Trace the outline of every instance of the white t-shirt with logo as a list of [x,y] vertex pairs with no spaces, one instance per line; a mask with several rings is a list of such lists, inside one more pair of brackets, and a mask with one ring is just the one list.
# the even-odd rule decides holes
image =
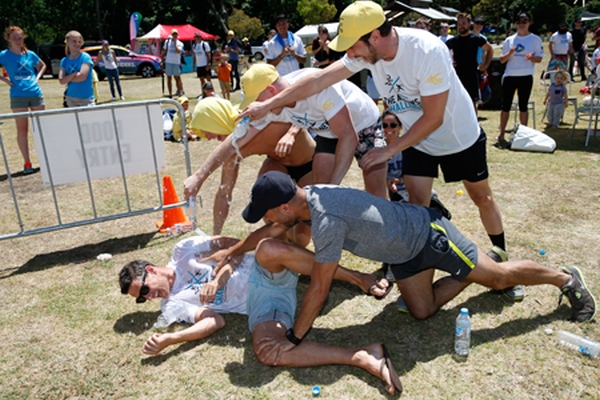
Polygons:
[[174,249],[172,258],[167,267],[173,269],[177,275],[168,299],[163,300],[161,304],[161,311],[165,312],[171,302],[185,305],[185,315],[178,314],[178,323],[195,323],[195,314],[198,307],[204,307],[218,313],[230,313],[247,314],[248,282],[249,275],[254,261],[254,254],[245,255],[242,263],[236,268],[224,287],[218,291],[213,303],[204,304],[200,303],[200,291],[203,285],[214,280],[213,271],[215,263],[201,263],[197,260],[204,258],[204,253],[209,250],[209,237],[194,236],[183,240],[177,243]]
[[207,56],[210,52],[210,46],[207,42],[203,41],[199,43],[194,43],[192,50],[195,54],[196,63],[197,67],[205,67],[209,61]]
[[448,49],[441,40],[427,31],[411,28],[394,28],[399,38],[397,54],[392,61],[379,60],[374,65],[362,59],[353,59],[345,55],[342,61],[349,70],[357,72],[365,68],[370,70],[378,90],[382,98],[401,121],[404,130],[408,131],[423,114],[421,100],[421,96],[430,96],[449,91],[442,124],[421,141],[413,146],[420,151],[436,156],[458,153],[474,144],[481,133],[471,99],[456,75]]
[[530,53],[537,57],[543,57],[544,55],[543,44],[541,38],[534,34],[531,33],[525,36],[520,36],[516,34],[508,37],[503,44],[502,54],[507,54],[514,46],[516,49],[512,56],[507,61],[504,76],[527,76],[534,75],[535,64],[529,60],[525,60],[525,56]]
[[[380,115],[378,108],[370,97],[354,84],[346,80],[344,80],[326,88],[320,92],[303,100],[297,101],[294,107],[284,107],[279,114],[269,113],[261,120],[252,125],[259,130],[263,129],[267,124],[274,121],[291,123],[308,130],[316,135],[327,138],[336,139],[337,137],[331,130],[328,120],[332,118],[347,104],[355,131],[359,132],[376,124]],[[305,76],[321,70],[314,68],[305,68],[294,72],[283,77],[289,84],[293,84]]]
[[562,34],[557,31],[552,34],[552,35],[549,41],[551,43],[553,43],[553,47],[552,52],[557,55],[564,55],[568,54],[569,50],[569,44],[573,41],[571,33],[567,31],[566,33]]
[[[166,49],[165,63],[172,64],[181,65],[181,56],[184,46],[182,42],[178,40],[174,41],[171,39],[167,39],[164,44],[163,49]],[[176,52],[176,48],[182,52],[178,53]]]
[[[275,67],[281,77],[292,72],[300,69],[299,61],[292,55],[288,53]],[[283,47],[280,42],[276,40],[277,36],[276,36],[268,42],[266,58],[269,60],[277,59],[281,54],[283,50]],[[306,51],[300,37],[294,34],[294,41],[290,44],[297,55],[302,56],[306,56]],[[289,36],[288,39],[283,39],[284,41],[289,42]]]

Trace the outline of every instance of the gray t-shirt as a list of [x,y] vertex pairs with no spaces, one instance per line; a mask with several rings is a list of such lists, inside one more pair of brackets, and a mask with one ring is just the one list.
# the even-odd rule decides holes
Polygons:
[[304,187],[311,216],[310,224],[316,254],[315,261],[321,263],[338,262],[341,258],[342,248],[356,255],[376,261],[397,264],[411,260],[422,250],[426,243],[430,224],[430,217],[426,208],[406,203],[395,203],[372,195],[364,191],[332,185],[316,185]]

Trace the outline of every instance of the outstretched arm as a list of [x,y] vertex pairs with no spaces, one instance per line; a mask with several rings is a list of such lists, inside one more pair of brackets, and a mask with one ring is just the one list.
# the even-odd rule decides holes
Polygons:
[[161,334],[157,333],[151,336],[145,343],[142,349],[142,353],[150,355],[157,355],[166,347],[179,343],[198,340],[208,337],[221,329],[225,326],[225,321],[222,316],[215,312],[199,306],[196,311],[195,319],[196,323],[192,326],[181,331]]
[[358,142],[358,136],[353,126],[352,119],[347,106],[344,106],[335,116],[328,121],[331,128],[334,133],[338,138],[335,155],[335,163],[333,171],[331,175],[331,184],[339,185],[350,167]]
[[327,68],[308,75],[270,99],[260,102],[255,101],[248,106],[238,117],[238,120],[246,116],[250,116],[251,120],[259,119],[266,115],[270,110],[288,105],[317,93],[321,90],[353,75],[353,72],[347,69],[339,59]]

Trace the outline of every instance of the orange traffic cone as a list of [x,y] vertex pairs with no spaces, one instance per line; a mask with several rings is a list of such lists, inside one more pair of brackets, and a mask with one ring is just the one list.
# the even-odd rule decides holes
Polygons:
[[[172,227],[176,224],[183,224],[189,221],[188,219],[184,214],[183,210],[179,207],[166,210],[163,211],[163,220],[155,222],[161,233],[166,233],[168,228]],[[163,179],[163,193],[164,205],[180,203],[171,178],[169,175],[165,175]]]

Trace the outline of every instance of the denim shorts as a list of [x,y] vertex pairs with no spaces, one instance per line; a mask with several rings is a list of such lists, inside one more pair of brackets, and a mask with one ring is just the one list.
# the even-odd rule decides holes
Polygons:
[[43,95],[39,96],[25,97],[10,97],[11,110],[12,109],[25,108],[36,107],[40,106],[45,105]]
[[180,76],[181,74],[181,66],[178,64],[165,63],[165,72],[167,76]]
[[296,290],[298,281],[298,274],[287,269],[279,273],[275,274],[263,269],[255,260],[249,276],[247,310],[249,328],[251,332],[259,324],[270,321],[277,321],[289,329],[293,326],[297,302]]

